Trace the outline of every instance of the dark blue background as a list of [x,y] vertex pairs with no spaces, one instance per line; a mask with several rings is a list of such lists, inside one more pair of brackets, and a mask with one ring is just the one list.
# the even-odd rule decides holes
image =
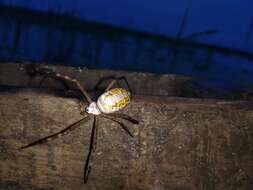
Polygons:
[[[100,22],[108,24],[141,31],[173,37],[177,37],[186,10],[188,10],[184,26],[179,38],[184,38],[195,32],[205,31],[211,29],[218,31],[211,35],[203,35],[196,39],[196,41],[240,50],[253,53],[253,0],[177,0],[173,1],[163,0],[150,1],[146,0],[126,0],[128,1],[110,0],[105,1],[97,0],[11,0],[0,1],[7,5],[13,5],[46,12],[49,10],[59,14],[67,14],[75,16],[84,20]],[[166,69],[171,66],[163,66],[172,63],[166,57],[165,64],[157,64],[155,59],[152,65],[148,61],[146,64],[141,61],[133,61],[134,63],[129,66],[118,58],[110,61],[106,62],[107,56],[103,55],[98,66],[92,63],[86,64],[84,61],[82,66],[94,68],[104,68],[142,71],[146,72],[165,73],[172,73],[209,78],[208,83],[202,82],[212,88],[242,89],[247,90],[252,90],[253,74],[253,65],[252,60],[225,55],[217,53],[210,55],[212,61],[202,64],[207,60],[202,58],[206,51],[200,52],[190,61],[188,56],[180,55],[173,69]],[[20,53],[13,55],[16,59],[33,59],[43,61],[41,54],[44,50],[36,38],[29,34],[23,37],[23,41],[27,41],[26,46],[20,44]],[[80,58],[72,55],[68,62],[78,62]],[[33,50],[32,55],[26,54],[22,54],[22,51],[30,52]],[[110,50],[106,50],[103,54],[110,54]],[[36,29],[33,29],[32,33],[36,33]],[[34,55],[35,48],[38,54]],[[131,58],[126,60],[131,63]],[[75,37],[78,41],[79,37]],[[10,54],[6,57],[10,58]],[[160,54],[163,54],[162,49]]]

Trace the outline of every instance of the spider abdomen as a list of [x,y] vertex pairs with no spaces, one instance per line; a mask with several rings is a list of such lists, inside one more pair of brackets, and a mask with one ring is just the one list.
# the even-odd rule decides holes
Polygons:
[[122,109],[127,106],[130,102],[130,98],[131,96],[130,92],[125,89],[121,88],[114,88],[116,89],[112,89],[104,93],[99,97],[97,101],[97,105],[100,111],[104,113],[110,113],[118,111]]

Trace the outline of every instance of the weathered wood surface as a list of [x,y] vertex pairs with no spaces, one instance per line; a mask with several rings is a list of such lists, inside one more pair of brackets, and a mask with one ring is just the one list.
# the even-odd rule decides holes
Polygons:
[[[49,65],[38,63],[37,62],[32,64],[40,65],[44,67],[49,67],[55,71],[78,79],[87,91],[94,91],[94,87],[99,87],[95,90],[103,91],[111,80],[105,80],[109,77],[115,76],[113,77],[125,76],[130,84],[132,90],[135,94],[147,96],[169,96],[203,98],[214,98],[239,100],[253,100],[253,96],[249,85],[248,91],[231,91],[219,88],[214,88],[203,86],[195,82],[199,80],[207,82],[207,78],[194,78],[180,75],[168,74],[158,74],[134,72],[115,70],[99,70],[76,67],[57,65]],[[25,68],[29,63],[17,63],[9,62],[0,64],[0,85],[27,87],[29,77]],[[42,88],[52,88],[63,89],[63,87],[60,83],[53,80],[48,79],[43,82]],[[35,77],[30,86],[37,87],[43,77]],[[99,82],[100,86],[97,86]],[[71,87],[75,89],[75,86]]]
[[253,102],[230,102],[211,100],[149,97],[136,97],[130,105],[124,112],[140,120],[139,126],[128,124],[135,137],[131,138],[115,124],[104,119],[100,119],[98,144],[93,167],[88,183],[84,185],[82,181],[84,161],[87,154],[91,129],[91,122],[84,124],[69,135],[46,144],[33,147],[22,151],[18,151],[19,147],[39,138],[57,131],[80,118],[78,99],[60,96],[51,91],[46,91],[30,89],[0,91],[0,189],[31,189],[41,190],[62,189],[153,189],[157,190],[172,189],[200,189],[204,190],[219,189],[234,189],[249,190],[253,188]]
[[[193,94],[193,90],[188,87],[188,83],[191,79],[190,77],[186,77],[177,75],[169,74],[171,75],[165,74],[161,75],[148,73],[132,72],[124,71],[102,70],[90,70],[86,68],[79,68],[56,65],[46,65],[42,64],[43,66],[48,67],[60,73],[77,78],[85,88],[87,91],[92,91],[95,86],[101,81],[102,81],[97,90],[104,90],[107,85],[109,81],[104,79],[114,76],[115,77],[125,76],[130,84],[131,88],[135,94],[143,95],[174,96],[188,96]],[[0,85],[16,86],[20,86],[27,87],[29,77],[26,71],[25,66],[28,64],[8,63],[0,63]],[[43,87],[51,87],[59,89],[63,87],[59,82],[53,82],[49,79],[43,82]],[[37,87],[40,81],[41,81],[41,77],[37,77],[32,81],[32,86]],[[157,87],[159,83],[159,89]]]

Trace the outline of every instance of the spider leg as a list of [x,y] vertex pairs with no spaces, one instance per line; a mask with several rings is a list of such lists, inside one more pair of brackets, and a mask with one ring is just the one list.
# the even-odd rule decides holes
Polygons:
[[[60,80],[55,78],[51,77],[52,79],[57,80],[60,82],[64,89],[66,93],[66,95],[70,94],[74,91],[72,90],[71,90],[69,86],[66,81],[65,81],[61,79]],[[39,85],[39,87],[42,87],[43,83],[46,79],[51,78],[48,76],[42,76],[44,77],[40,80]]]
[[32,80],[38,76],[43,76],[43,77],[40,82],[39,85],[40,87],[42,83],[46,78],[50,77],[47,75],[49,74],[55,72],[51,69],[42,65],[37,64],[33,63],[25,65],[25,69],[27,74],[28,74],[29,78],[28,85],[30,87],[32,83]]
[[[59,81],[63,87],[67,92],[71,91],[70,88],[66,82],[67,81],[61,80]],[[42,77],[40,81],[39,82],[38,87],[41,88],[44,82],[49,78],[51,77],[45,75],[42,75]],[[36,76],[30,76],[28,83],[28,87],[31,87],[32,81],[35,77],[36,79]],[[50,78],[54,79],[56,80],[56,79],[52,77]]]
[[78,102],[79,106],[81,116],[82,115],[86,115],[87,113],[85,109],[86,106],[84,102],[79,100],[78,99],[79,104]]
[[[111,76],[108,76],[100,78],[98,82],[96,84],[93,89],[93,91],[97,91],[102,90],[101,87],[102,85],[103,87],[103,83],[107,83],[105,82],[113,80],[117,77]],[[120,85],[118,82],[117,80],[117,84]],[[106,87],[108,86],[107,84]],[[104,89],[103,90],[104,92]]]
[[32,82],[35,77],[36,76],[29,76],[29,78],[27,84],[28,87],[32,87]]
[[94,116],[93,125],[90,139],[90,143],[88,155],[86,159],[85,165],[84,168],[84,183],[87,183],[89,175],[89,174],[91,171],[92,164],[93,158],[93,154],[91,153],[94,153],[96,149],[97,139],[97,125],[98,121],[96,116]]
[[56,73],[53,77],[57,79],[64,80],[62,81],[66,80],[64,81],[69,81],[75,84],[81,92],[84,97],[85,97],[88,102],[89,103],[93,102],[92,101],[89,95],[84,89],[78,80],[74,78],[68,77],[70,76],[63,75],[59,73]]
[[[46,67],[38,66],[35,64],[32,65],[28,65],[26,69],[28,74],[30,77],[31,78],[33,76],[43,76],[46,78],[52,78],[58,80],[60,80],[64,87],[68,89],[69,89],[68,84],[67,86],[66,81],[68,81],[74,83],[81,92],[82,94],[90,104],[92,101],[89,95],[84,89],[78,80],[74,78],[68,77],[70,76],[63,75],[59,73],[54,72],[52,69]],[[46,79],[41,79],[44,80]]]
[[39,83],[39,87],[42,87],[43,82],[49,77],[47,76],[43,76]]
[[107,114],[113,117],[118,118],[124,119],[134,124],[139,124],[139,121],[125,114],[121,113],[109,113],[111,114]]
[[133,135],[127,127],[121,122],[117,120],[113,117],[108,116],[110,115],[101,114],[101,116],[105,118],[115,122],[119,124],[123,130],[126,130],[124,131],[132,137],[135,137]]
[[113,79],[109,84],[106,89],[105,92],[111,89],[115,83],[116,83],[120,84],[118,82],[122,80],[123,81],[125,82],[128,89],[131,94],[132,94],[132,91],[128,82],[126,78],[127,77],[121,76],[123,77],[110,77]]
[[70,125],[60,131],[56,133],[45,137],[31,143],[27,145],[21,147],[20,149],[25,149],[32,146],[45,143],[49,141],[53,140],[57,138],[67,134],[76,128],[82,123],[86,122],[90,119],[89,115],[85,117]]

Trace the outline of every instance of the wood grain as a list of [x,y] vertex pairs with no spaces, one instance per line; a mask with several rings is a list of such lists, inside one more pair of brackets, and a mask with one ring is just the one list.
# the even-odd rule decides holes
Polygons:
[[78,99],[61,96],[53,91],[20,88],[22,89],[8,89],[0,91],[0,189],[30,189],[41,190],[62,189],[153,189],[157,190],[174,189],[201,189],[205,190],[218,189],[235,189],[248,190],[253,189],[253,102],[232,102],[216,100],[187,99],[179,98],[151,97],[136,97],[133,101],[123,112],[129,114],[140,121],[140,125],[134,125],[126,122],[135,137],[131,138],[115,123],[102,118],[99,121],[98,141],[93,168],[88,182],[85,186],[82,181],[84,162],[88,151],[91,122],[84,124],[69,135],[43,145],[39,145],[22,151],[17,150],[23,145],[59,130],[81,118]]

